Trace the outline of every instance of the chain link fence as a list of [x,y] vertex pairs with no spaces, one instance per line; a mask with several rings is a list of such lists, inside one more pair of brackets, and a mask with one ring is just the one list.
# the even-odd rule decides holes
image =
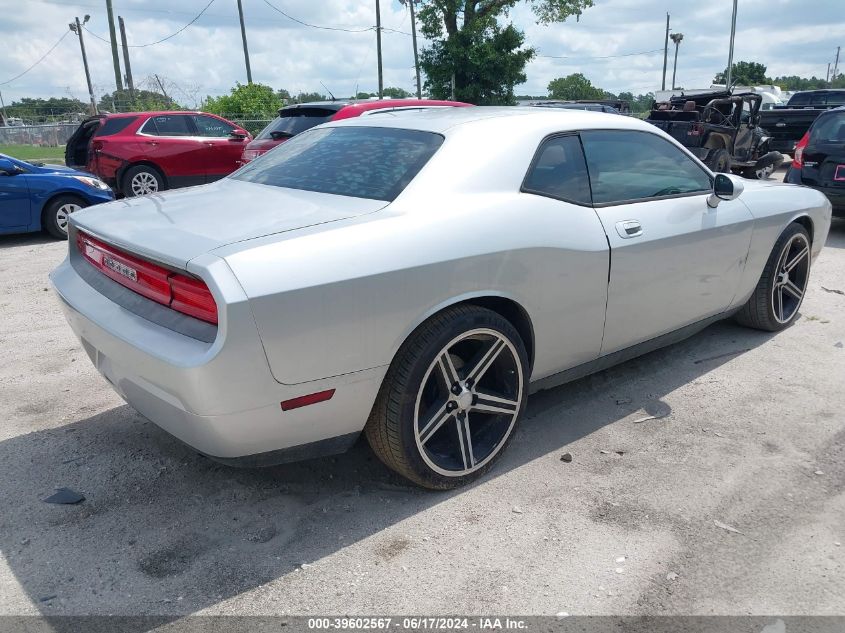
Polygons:
[[79,123],[65,123],[61,124],[51,124],[27,126],[8,126],[0,127],[0,145],[29,145],[53,147],[65,145],[68,139],[78,127]]

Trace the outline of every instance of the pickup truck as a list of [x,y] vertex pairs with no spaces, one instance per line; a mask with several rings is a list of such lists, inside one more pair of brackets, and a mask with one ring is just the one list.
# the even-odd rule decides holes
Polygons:
[[767,133],[771,138],[770,145],[771,149],[785,153],[792,154],[797,143],[804,135],[818,116],[829,109],[845,105],[845,90],[839,89],[824,89],[808,91],[795,92],[785,106],[776,106],[772,109],[761,112],[760,126],[765,129]]

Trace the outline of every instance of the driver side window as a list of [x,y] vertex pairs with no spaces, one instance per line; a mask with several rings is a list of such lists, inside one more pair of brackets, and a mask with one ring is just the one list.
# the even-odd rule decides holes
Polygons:
[[630,130],[589,130],[580,133],[589,172],[594,205],[616,204],[654,198],[709,193],[713,187],[710,175],[687,155],[671,143],[655,134]]

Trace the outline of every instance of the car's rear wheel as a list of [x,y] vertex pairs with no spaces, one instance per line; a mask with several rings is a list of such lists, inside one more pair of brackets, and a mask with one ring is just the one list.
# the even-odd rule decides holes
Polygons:
[[56,198],[49,202],[45,207],[42,214],[42,227],[52,236],[58,239],[67,239],[69,218],[71,214],[88,205],[84,200],[75,196],[64,195]]
[[451,308],[433,317],[418,328],[400,349],[387,374],[365,430],[368,439],[375,453],[387,466],[421,486],[433,489],[449,489],[468,483],[486,472],[508,443],[525,405],[528,364],[525,346],[514,327],[497,313],[481,307],[466,305]]
[[707,157],[706,163],[714,173],[729,173],[731,169],[731,154],[725,149],[713,149]]
[[744,325],[758,329],[770,331],[779,331],[791,325],[796,319],[805,294],[809,278],[811,243],[807,230],[799,224],[793,223],[788,226],[777,240],[759,281],[751,297],[736,316],[737,321]]
[[156,168],[146,165],[136,165],[128,169],[123,176],[122,181],[122,191],[126,197],[132,197],[151,194],[166,189],[165,181],[162,175]]

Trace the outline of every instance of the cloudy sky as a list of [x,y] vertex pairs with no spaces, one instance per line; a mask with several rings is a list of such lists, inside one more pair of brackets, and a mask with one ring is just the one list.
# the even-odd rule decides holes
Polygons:
[[[595,0],[595,6],[576,20],[550,26],[538,26],[526,2],[509,15],[540,55],[527,66],[527,84],[517,87],[517,94],[545,94],[549,80],[574,72],[583,72],[593,83],[611,91],[645,92],[660,88],[666,11],[671,11],[671,30],[685,34],[679,53],[677,84],[690,88],[708,86],[714,74],[726,67],[732,0]],[[338,96],[377,89],[375,33],[367,28],[375,24],[374,0],[243,0],[254,80],[294,92],[323,91],[321,80]],[[0,38],[3,54],[0,58],[0,90],[6,103],[24,97],[74,96],[86,100],[86,88],[78,41],[65,25],[76,16],[91,15],[85,36],[96,96],[115,89],[109,44],[95,37],[109,38],[104,0],[0,0]],[[833,61],[837,45],[845,45],[845,0],[739,0],[735,60],[756,60],[768,65],[769,75],[825,75],[828,63]],[[137,85],[157,72],[180,100],[224,93],[236,82],[246,80],[235,0],[214,0],[201,17],[182,32],[163,43],[131,49],[131,65]],[[192,20],[210,0],[113,0],[116,13],[125,17],[130,45],[144,45],[170,35]],[[382,0],[382,25],[388,28],[383,37],[385,85],[413,90],[413,58],[408,11],[396,0]],[[67,35],[42,62],[17,80],[5,83],[32,65],[67,31]],[[311,28],[283,16],[271,4],[304,23],[350,31]]]

